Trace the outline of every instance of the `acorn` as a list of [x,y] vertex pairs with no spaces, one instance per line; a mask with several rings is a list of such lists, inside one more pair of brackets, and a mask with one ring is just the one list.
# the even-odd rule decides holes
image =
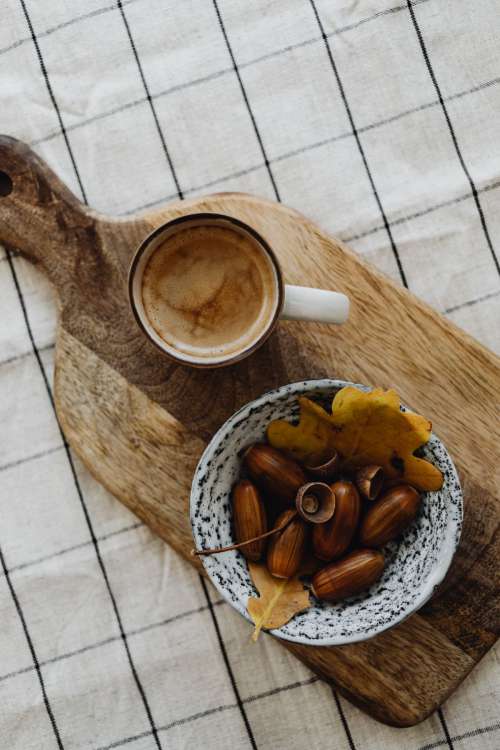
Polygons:
[[297,511],[293,509],[287,509],[277,519],[276,526],[287,525],[283,531],[271,537],[268,548],[267,557],[267,566],[271,575],[280,578],[291,578],[298,572],[306,549],[308,531],[306,523],[297,515]]
[[390,489],[378,500],[371,506],[365,516],[361,525],[359,538],[362,546],[379,547],[396,538],[412,523],[416,516],[421,500],[421,496],[418,491],[408,484],[401,484]]
[[257,443],[248,448],[244,455],[244,463],[251,478],[266,495],[271,503],[275,503],[282,508],[294,503],[296,494],[300,487],[306,483],[307,479],[301,467],[291,458],[271,446],[261,443]]
[[[259,492],[253,483],[248,480],[241,480],[234,486],[232,494],[232,506],[233,520],[236,542],[239,543],[266,533],[267,529],[267,519],[264,504]],[[254,561],[260,560],[264,552],[266,544],[266,539],[261,539],[240,548],[242,553],[247,559]]]
[[296,497],[296,507],[299,514],[306,522],[314,524],[324,524],[331,519],[335,511],[336,500],[335,495],[332,489],[328,484],[321,482],[310,482],[299,488]]
[[328,461],[317,465],[304,465],[304,467],[307,472],[312,478],[325,482],[332,481],[337,473],[338,474],[340,467],[340,455],[335,451]]
[[347,598],[359,593],[368,588],[381,577],[384,567],[384,556],[380,551],[368,549],[359,549],[351,553],[343,559],[330,564],[315,574],[312,580],[312,592],[319,599],[323,599],[334,602]]
[[356,530],[359,519],[361,506],[359,494],[353,483],[348,481],[338,481],[330,486],[335,496],[335,511],[332,519],[326,523],[313,527],[312,538],[314,554],[319,558],[326,561],[333,560],[342,556],[349,546]]
[[371,501],[375,500],[381,492],[384,482],[384,472],[382,467],[377,465],[368,465],[358,469],[355,476],[355,482],[359,492],[365,498]]

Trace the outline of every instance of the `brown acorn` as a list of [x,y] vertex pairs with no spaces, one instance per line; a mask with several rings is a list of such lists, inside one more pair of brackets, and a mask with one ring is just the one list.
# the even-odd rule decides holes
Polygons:
[[306,523],[299,517],[296,510],[289,509],[284,511],[276,521],[276,526],[288,524],[284,531],[273,536],[269,543],[267,555],[267,567],[272,576],[280,578],[291,578],[298,572],[306,549],[308,530]]
[[343,559],[330,564],[315,574],[312,580],[312,592],[319,599],[324,599],[330,601],[339,601],[359,593],[368,588],[381,577],[384,567],[384,556],[380,551],[368,549],[360,549],[351,553]]
[[[267,519],[264,504],[257,488],[248,480],[241,480],[234,486],[232,496],[232,507],[235,536],[237,543],[259,536],[267,531]],[[263,555],[266,544],[266,538],[241,547],[242,554],[249,560],[258,561]]]
[[299,514],[306,522],[314,524],[323,524],[330,520],[334,515],[336,502],[334,492],[328,484],[321,482],[310,482],[300,487],[297,493],[296,500],[296,508]]
[[365,498],[371,501],[375,500],[381,492],[384,482],[384,471],[382,467],[377,465],[369,465],[359,468],[356,473],[355,482],[357,487],[361,495]]
[[275,503],[282,508],[292,504],[295,500],[298,489],[307,482],[306,476],[298,463],[273,447],[262,443],[258,443],[251,446],[244,454],[244,463],[251,478],[266,495],[271,504]]
[[396,538],[411,524],[417,513],[421,501],[421,497],[417,490],[409,485],[401,484],[390,489],[370,507],[363,520],[360,530],[360,542],[363,546],[376,547],[382,546],[387,542]]
[[313,528],[312,537],[314,554],[322,560],[329,561],[340,557],[348,548],[354,535],[359,520],[361,504],[359,494],[353,483],[348,481],[338,481],[330,486],[335,495],[335,511],[332,519],[326,523],[317,525]]
[[308,474],[313,478],[319,481],[328,482],[334,479],[340,468],[340,455],[335,451],[332,455],[329,460],[321,464],[311,465],[309,464],[304,466]]

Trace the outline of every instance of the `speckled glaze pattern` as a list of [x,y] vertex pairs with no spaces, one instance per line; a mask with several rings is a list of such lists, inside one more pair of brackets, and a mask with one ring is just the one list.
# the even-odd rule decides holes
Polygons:
[[[399,541],[388,543],[383,550],[387,561],[383,577],[366,592],[338,604],[331,604],[313,599],[314,606],[295,617],[284,626],[271,632],[280,638],[309,645],[338,645],[367,639],[402,621],[426,602],[446,574],[459,541],[463,514],[462,492],[456,470],[448,453],[434,433],[420,454],[439,468],[444,476],[444,484],[440,491],[424,493],[418,516]],[[247,446],[264,438],[266,428],[270,421],[279,418],[297,422],[299,414],[298,395],[305,394],[329,409],[335,392],[346,385],[353,385],[361,390],[370,391],[366,386],[335,380],[315,380],[291,384],[267,393],[243,407],[224,423],[208,445],[197,467],[192,486],[190,505],[191,522],[196,548],[208,548],[232,544],[231,489],[240,474],[242,452]],[[249,574],[245,558],[236,550],[202,559],[204,566],[219,592],[246,618],[250,619],[246,608],[248,599],[256,593]]]

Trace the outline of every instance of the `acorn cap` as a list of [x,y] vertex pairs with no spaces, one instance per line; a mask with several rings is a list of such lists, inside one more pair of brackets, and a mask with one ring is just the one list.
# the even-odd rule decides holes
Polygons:
[[296,507],[299,514],[306,522],[319,524],[327,522],[333,517],[335,510],[335,493],[328,484],[321,482],[311,482],[301,486],[298,491],[296,497]]
[[371,501],[375,500],[381,492],[384,482],[385,477],[383,467],[376,465],[369,465],[360,468],[357,470],[355,478],[355,483],[360,493],[367,499]]
[[312,477],[320,481],[329,481],[335,477],[339,470],[340,466],[340,458],[337,452],[335,451],[331,458],[327,461],[318,465],[305,465],[304,467],[307,473]]

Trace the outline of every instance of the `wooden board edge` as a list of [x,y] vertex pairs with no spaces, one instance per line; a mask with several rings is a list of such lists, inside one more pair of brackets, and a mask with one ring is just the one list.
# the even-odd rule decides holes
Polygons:
[[[275,639],[308,667],[316,675],[339,691],[345,698],[377,720],[394,727],[406,727],[413,726],[424,720],[438,708],[465,678],[475,664],[470,656],[470,661],[464,656],[468,667],[460,675],[460,679],[450,683],[445,690],[423,707],[421,711],[411,710],[406,711],[401,707],[385,707],[373,701],[366,702],[335,679],[335,663],[322,667],[321,663],[325,664],[325,660],[319,660],[314,647],[305,647],[298,644]],[[56,409],[59,421],[75,453],[96,480],[122,503],[123,499],[117,495],[105,472],[101,472],[96,468],[97,464],[87,460],[87,456],[77,440],[73,440],[73,430],[67,419],[66,413],[59,399],[59,390],[61,369],[58,360],[58,353],[74,338],[59,326],[56,349],[56,364],[54,374],[54,393]],[[199,561],[188,556],[185,546],[175,544],[175,540],[172,536],[164,537],[160,522],[156,528],[151,522],[153,518],[145,512],[141,514],[141,506],[132,507],[125,503],[129,510],[157,534],[198,571],[206,577],[206,573]],[[111,367],[92,352],[92,357],[101,362],[105,368]],[[75,341],[74,345],[80,347],[85,345]],[[458,648],[450,642],[450,647]],[[61,339],[67,339],[64,345]],[[441,639],[446,637],[439,633]],[[334,652],[337,647],[331,647]]]
[[[183,215],[189,212],[185,208],[196,210],[213,199],[219,197],[226,199],[244,200],[248,203],[278,210],[289,217],[306,224],[311,233],[319,237],[322,242],[332,242],[357,262],[361,267],[365,266],[373,276],[380,280],[383,284],[387,284],[401,295],[411,298],[413,304],[417,305],[422,312],[439,322],[449,329],[451,334],[460,339],[488,359],[498,367],[500,375],[500,357],[460,327],[447,318],[444,314],[435,309],[408,289],[394,281],[391,277],[379,270],[369,261],[363,258],[346,243],[305,215],[296,209],[269,199],[243,192],[219,192],[200,196],[186,201],[180,201],[176,200],[158,209],[127,217],[129,219],[139,218],[155,227],[167,220],[164,214]],[[101,217],[108,221],[115,221],[112,217]]]

